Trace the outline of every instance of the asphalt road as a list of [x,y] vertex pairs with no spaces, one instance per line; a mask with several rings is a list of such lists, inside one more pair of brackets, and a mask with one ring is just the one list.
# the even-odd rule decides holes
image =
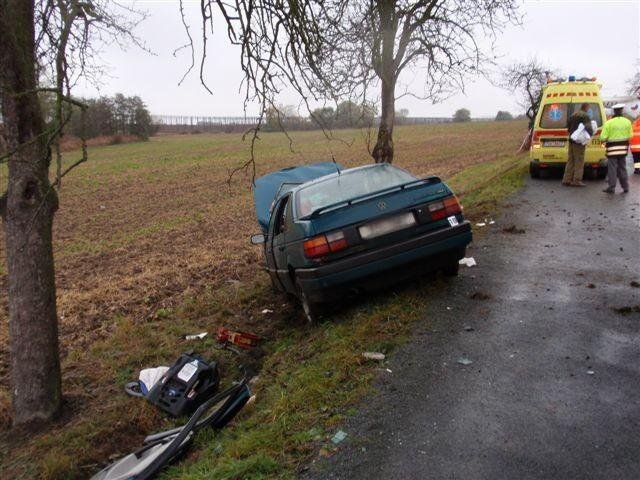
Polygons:
[[[374,391],[342,428],[348,435],[333,456],[316,460],[304,477],[318,479],[511,479],[595,479],[640,480],[640,313],[620,314],[613,309],[640,305],[640,288],[633,287],[630,282],[640,282],[640,176],[633,175],[630,194],[602,194],[603,182],[590,181],[587,188],[562,187],[559,180],[529,181],[525,188],[509,200],[495,224],[474,230],[483,232],[468,253],[478,261],[478,267],[461,267],[460,276],[452,280],[437,280],[426,290],[433,298],[424,322],[417,326],[413,340],[394,354],[382,368]],[[513,224],[525,233],[506,233],[501,230]],[[462,358],[473,361],[467,366],[457,362]]]

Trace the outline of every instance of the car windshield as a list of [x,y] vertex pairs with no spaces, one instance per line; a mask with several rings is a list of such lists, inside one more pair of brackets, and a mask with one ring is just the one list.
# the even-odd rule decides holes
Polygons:
[[414,176],[403,170],[389,165],[378,165],[370,167],[347,172],[302,188],[297,195],[297,212],[299,217],[307,216],[319,208],[338,203],[416,180]]
[[[579,110],[582,104],[583,103],[557,103],[553,104],[549,104],[544,106],[540,122],[540,128],[567,128],[568,119],[574,112]],[[595,120],[598,126],[602,126],[602,119],[599,104],[595,103],[588,103],[589,107],[586,112],[592,120]]]

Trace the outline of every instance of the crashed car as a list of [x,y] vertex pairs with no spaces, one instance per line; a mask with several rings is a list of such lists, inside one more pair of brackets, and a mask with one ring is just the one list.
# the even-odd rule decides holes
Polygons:
[[263,244],[267,270],[276,289],[297,296],[308,320],[315,321],[324,304],[353,292],[386,286],[395,281],[429,271],[442,270],[445,275],[456,275],[467,245],[472,241],[471,225],[464,218],[461,205],[449,187],[436,176],[419,179],[402,169],[389,164],[375,164],[345,170],[333,161],[289,168],[268,174],[255,181],[254,196],[256,214],[262,233],[251,237],[252,244]]

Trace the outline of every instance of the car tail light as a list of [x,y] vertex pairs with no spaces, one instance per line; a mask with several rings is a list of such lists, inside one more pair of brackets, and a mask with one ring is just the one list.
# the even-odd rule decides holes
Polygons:
[[444,218],[448,216],[455,215],[462,211],[462,207],[459,202],[456,196],[446,197],[443,201],[439,201],[428,204],[427,207],[430,213],[432,221],[439,220]]
[[447,216],[454,215],[461,213],[462,207],[458,200],[456,196],[452,196],[445,199],[443,203],[446,209]]
[[332,252],[336,252],[344,249],[348,246],[347,241],[342,231],[336,231],[324,235],[320,235],[307,240],[303,243],[305,256],[309,258],[314,258],[322,256]]

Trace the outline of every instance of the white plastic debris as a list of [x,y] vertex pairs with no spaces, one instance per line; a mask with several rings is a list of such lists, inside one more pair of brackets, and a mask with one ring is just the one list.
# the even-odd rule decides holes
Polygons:
[[457,361],[457,363],[467,366],[473,363],[472,360],[469,359],[465,357],[460,357]]
[[484,222],[480,222],[476,223],[477,228],[478,227],[482,227],[486,226],[486,223]]
[[385,354],[384,354],[380,352],[363,352],[362,355],[365,359],[378,361],[382,361],[386,358]]
[[141,370],[139,374],[139,380],[141,391],[145,396],[151,389],[163,376],[169,369],[169,367],[163,366],[153,368],[149,368]]
[[461,265],[465,265],[468,267],[472,267],[478,265],[473,257],[465,257],[459,261],[460,266]]
[[336,445],[340,443],[346,439],[347,435],[347,433],[341,430],[338,430],[334,436],[332,437],[331,442]]
[[207,336],[208,332],[202,332],[198,334],[186,335],[185,338],[187,340],[192,340],[201,339]]
[[592,370],[588,370],[587,373],[589,375],[593,375],[596,373]]
[[491,225],[495,224],[495,221],[494,220],[490,220],[489,223]]
[[262,314],[267,314],[274,313],[274,311],[268,308],[266,308],[261,311]]
[[389,373],[393,373],[391,369],[387,368],[385,370]]

